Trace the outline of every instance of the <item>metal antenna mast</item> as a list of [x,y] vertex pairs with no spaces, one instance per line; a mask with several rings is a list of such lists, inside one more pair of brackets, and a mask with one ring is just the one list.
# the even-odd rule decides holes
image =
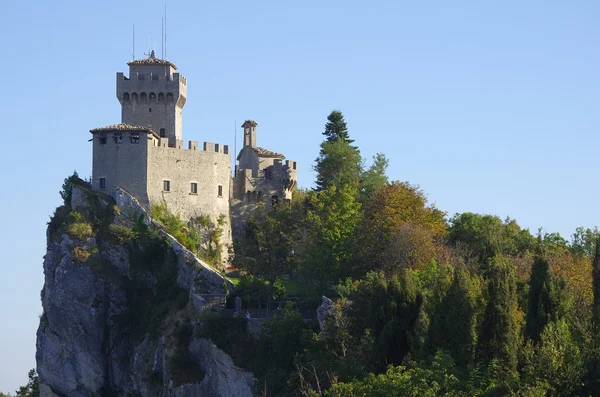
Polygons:
[[236,158],[235,156],[237,156],[237,121],[235,121],[234,123],[234,167],[235,165]]
[[167,5],[165,1],[165,6],[164,25],[164,57],[166,60],[167,54]]
[[165,17],[161,18],[161,57],[164,61],[165,58],[164,53],[164,18]]
[[135,60],[135,25],[133,25],[132,40],[132,59]]

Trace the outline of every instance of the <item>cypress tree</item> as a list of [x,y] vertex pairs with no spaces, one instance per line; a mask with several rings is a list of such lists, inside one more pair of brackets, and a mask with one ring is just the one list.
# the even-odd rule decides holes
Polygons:
[[590,342],[590,349],[586,352],[587,358],[587,382],[588,394],[594,396],[600,396],[600,238],[596,242],[592,273],[593,283],[593,295],[592,318],[592,339]]
[[529,299],[525,333],[527,337],[537,342],[540,340],[540,336],[547,323],[555,319],[555,306],[552,300],[552,292],[553,286],[548,263],[544,255],[541,245],[541,240],[538,243],[538,251],[535,258],[530,277]]
[[464,265],[458,265],[455,270],[453,280],[447,293],[435,310],[431,322],[429,337],[429,349],[432,353],[439,349],[443,349],[449,352],[459,365],[472,364],[476,337],[477,292],[470,274]]
[[596,240],[595,255],[593,261],[593,268],[592,272],[593,282],[593,301],[592,318],[594,329],[594,336],[600,332],[600,239]]
[[478,345],[479,357],[486,363],[496,360],[502,372],[508,375],[513,375],[516,371],[517,362],[518,330],[516,318],[517,300],[514,267],[507,259],[497,255],[490,263],[487,274],[487,300]]

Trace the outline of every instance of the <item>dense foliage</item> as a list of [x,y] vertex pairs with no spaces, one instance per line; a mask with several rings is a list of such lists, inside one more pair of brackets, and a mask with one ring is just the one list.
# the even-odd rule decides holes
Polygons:
[[[380,153],[366,167],[340,110],[329,114],[320,151],[314,168],[317,173],[314,190],[294,192],[293,201],[279,203],[248,222],[245,235],[234,242],[236,265],[244,276],[240,291],[243,300],[281,300],[280,278],[291,278],[312,286],[334,300],[322,327],[303,320],[291,307],[269,321],[260,339],[244,350],[253,349],[255,361],[242,363],[255,372],[260,396],[517,396],[600,395],[600,250],[598,229],[577,228],[570,241],[555,233],[538,231],[536,236],[520,227],[514,219],[466,212],[449,217],[432,203],[418,186],[405,182],[389,181],[386,175],[388,160]],[[226,349],[236,352],[229,343],[220,342]]]

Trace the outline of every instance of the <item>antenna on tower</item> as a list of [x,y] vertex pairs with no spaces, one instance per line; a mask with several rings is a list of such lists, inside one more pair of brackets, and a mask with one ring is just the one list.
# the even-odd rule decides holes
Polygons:
[[133,25],[132,38],[132,59],[135,60],[135,25]]
[[166,60],[167,54],[167,5],[165,1],[164,20],[164,57]]
[[161,57],[163,60],[165,59],[164,54],[164,18],[165,17],[161,18]]
[[237,156],[237,121],[234,121],[234,166],[235,164],[235,156]]

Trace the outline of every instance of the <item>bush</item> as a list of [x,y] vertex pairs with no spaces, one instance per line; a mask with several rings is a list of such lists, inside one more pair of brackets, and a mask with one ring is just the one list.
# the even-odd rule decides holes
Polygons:
[[92,254],[92,252],[83,247],[77,246],[75,246],[72,251],[72,256],[75,261],[79,263],[85,263],[89,259]]
[[135,236],[134,231],[130,228],[126,226],[122,225],[111,224],[109,227],[109,238],[120,244],[124,244],[130,242]]
[[84,222],[78,222],[67,225],[66,231],[69,235],[79,240],[84,240],[93,236],[93,230],[91,224]]

